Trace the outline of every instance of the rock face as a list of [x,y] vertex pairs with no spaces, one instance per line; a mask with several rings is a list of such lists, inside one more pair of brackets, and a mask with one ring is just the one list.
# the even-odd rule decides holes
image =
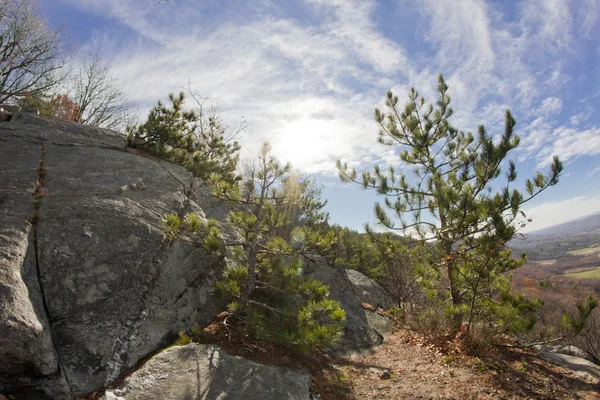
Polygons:
[[538,345],[534,347],[541,353],[551,353],[569,355],[575,357],[582,358],[593,363],[595,361],[593,356],[581,349],[575,346],[571,345]]
[[546,361],[563,367],[580,374],[585,375],[595,384],[600,383],[600,366],[583,358],[581,358],[566,354],[547,352],[540,352],[539,357]]
[[534,347],[539,351],[539,357],[546,361],[563,367],[569,369],[574,372],[586,376],[592,382],[596,384],[600,381],[600,366],[594,363],[594,359],[590,354],[575,346],[569,345],[539,345]]
[[394,306],[394,302],[384,290],[375,282],[359,272],[353,270],[341,269],[328,266],[324,260],[315,259],[305,261],[304,266],[305,270],[308,275],[325,283],[330,287],[330,298],[340,302],[341,306],[346,312],[346,319],[344,327],[344,336],[334,344],[331,349],[332,353],[342,356],[354,356],[367,353],[383,343],[384,338],[392,332],[392,321],[387,317],[378,313],[377,308],[387,309]]
[[[213,201],[200,181],[183,168],[127,149],[121,136],[113,132],[25,113],[16,113],[6,122],[0,122],[0,393],[28,399],[68,399],[80,396],[113,383],[120,374],[165,345],[181,330],[206,324],[221,308],[219,296],[214,295],[215,285],[225,261],[206,253],[201,246],[185,241],[166,242],[162,232],[162,216],[168,212],[197,212],[200,216],[224,220],[227,211],[223,205]],[[230,387],[240,387],[242,398],[308,398],[307,375],[288,372],[271,367],[259,367],[244,360],[226,355],[214,347],[192,346],[167,350],[126,381],[134,398],[152,398],[150,394],[132,390],[153,376],[159,384],[161,375],[173,373],[173,383],[190,371],[218,384],[160,386],[165,391],[180,387],[202,391],[203,398],[241,398],[229,393]],[[331,349],[337,354],[350,355],[364,352],[380,344],[391,328],[390,320],[374,311],[374,307],[392,307],[392,301],[379,286],[358,272],[332,268],[321,262],[306,262],[306,272],[330,286],[332,299],[340,301],[347,314],[344,338]],[[184,358],[189,357],[189,371],[178,365],[168,366],[166,361]],[[207,357],[201,370],[194,364],[203,354]],[[275,392],[262,392],[277,383]],[[35,218],[34,204],[37,200],[39,207]],[[38,187],[41,196],[32,196]]]
[[[57,399],[81,395],[113,381],[123,369],[129,368],[162,345],[179,330],[206,323],[217,312],[219,305],[213,292],[223,261],[206,254],[198,245],[180,241],[173,244],[164,241],[161,229],[161,216],[167,212],[196,212],[219,218],[200,182],[184,169],[166,162],[126,152],[123,138],[113,132],[21,113],[0,124],[0,392],[24,393],[24,388],[39,387],[41,394]],[[42,157],[45,174],[37,229],[30,223],[33,212],[33,194],[39,177],[38,168]],[[29,388],[25,397],[33,398],[35,394]]]
[[186,399],[209,400],[215,399],[270,400],[309,400],[310,376],[305,372],[291,370],[286,368],[262,365],[239,357],[229,355],[217,346],[211,345],[188,344],[188,345],[171,347],[152,358],[138,370],[124,380],[119,389],[106,391],[105,400],[181,400]]

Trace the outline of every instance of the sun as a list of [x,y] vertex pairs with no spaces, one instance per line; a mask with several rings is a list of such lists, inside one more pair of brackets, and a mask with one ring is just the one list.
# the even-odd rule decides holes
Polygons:
[[329,159],[333,160],[332,156],[335,152],[336,142],[336,127],[334,121],[316,119],[312,120],[305,119],[298,121],[294,121],[282,127],[272,141],[274,152],[282,161],[289,162],[295,167],[302,169],[308,169],[318,163],[321,163]]

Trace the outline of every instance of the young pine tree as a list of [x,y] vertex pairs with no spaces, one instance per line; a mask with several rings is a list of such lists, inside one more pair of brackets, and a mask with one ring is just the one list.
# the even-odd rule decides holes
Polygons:
[[[384,206],[376,202],[374,210],[378,223],[391,230],[397,230],[419,242],[425,263],[436,272],[428,278],[445,276],[447,280],[447,294],[452,304],[457,329],[466,311],[474,314],[482,298],[503,300],[503,306],[529,309],[509,296],[504,272],[518,267],[524,260],[512,261],[503,246],[516,234],[515,223],[520,214],[520,206],[557,182],[563,166],[556,156],[547,175],[539,172],[525,183],[526,195],[513,187],[517,177],[516,166],[512,160],[507,162],[508,154],[519,145],[519,137],[513,134],[515,121],[510,111],[506,110],[504,132],[498,140],[489,135],[484,127],[480,126],[476,135],[458,129],[450,124],[452,111],[445,81],[440,74],[438,78],[438,99],[435,107],[429,104],[412,88],[409,92],[409,100],[402,109],[398,97],[388,90],[386,101],[388,114],[376,109],[374,115],[380,127],[379,141],[382,145],[396,148],[402,168],[376,166],[372,172],[366,171],[360,176],[338,160],[337,166],[341,180],[357,182],[365,188],[373,188],[384,197]],[[405,171],[412,171],[412,178]],[[507,171],[502,175],[503,166]]]
[[142,148],[159,157],[179,164],[191,171],[194,175],[206,180],[214,173],[220,175],[222,179],[232,183],[238,179],[236,172],[240,147],[236,141],[230,141],[225,138],[225,129],[214,114],[206,118],[193,110],[184,109],[185,96],[182,91],[178,96],[170,93],[169,97],[170,105],[165,105],[161,101],[149,112],[147,121],[140,125],[128,128],[128,146],[136,148]]
[[[234,239],[225,237],[219,230],[215,221],[209,221],[205,227],[189,222],[191,216],[186,216],[183,225],[188,230],[202,231],[204,244],[213,251],[219,251],[227,255],[231,263],[218,283],[218,288],[230,299],[229,310],[251,336],[281,344],[299,353],[304,353],[315,347],[326,347],[340,336],[345,313],[338,303],[328,298],[328,287],[321,282],[303,276],[300,248],[292,246],[293,231],[286,236],[278,236],[289,232],[284,228],[290,226],[291,209],[302,209],[302,196],[291,196],[285,185],[289,180],[290,165],[283,165],[270,155],[270,146],[264,143],[256,164],[247,169],[244,179],[239,184],[226,181],[213,174],[211,181],[215,196],[230,202],[234,211],[230,212],[227,223]],[[174,239],[183,224],[177,216],[171,214],[165,219],[166,235]]]

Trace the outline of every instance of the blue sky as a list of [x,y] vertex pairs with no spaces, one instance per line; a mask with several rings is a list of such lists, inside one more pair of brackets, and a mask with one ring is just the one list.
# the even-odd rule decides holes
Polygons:
[[372,219],[372,207],[378,196],[354,186],[340,183],[336,177],[335,160],[340,159],[361,170],[377,164],[399,164],[393,149],[377,144],[377,127],[372,117],[373,108],[382,106],[386,90],[391,89],[403,99],[412,85],[430,101],[435,99],[436,74],[443,73],[449,85],[454,111],[453,124],[461,129],[474,131],[482,123],[490,133],[502,133],[504,110],[509,107],[517,120],[521,146],[513,155],[521,178],[547,167],[552,155],[559,154],[566,167],[560,184],[539,196],[523,209],[535,219],[525,230],[534,230],[600,211],[600,2],[596,0],[533,0],[513,1],[453,0],[372,1],[366,0],[243,1],[239,0],[175,0],[156,6],[157,0],[42,0],[42,9],[51,26],[65,25],[66,32],[75,41],[80,53],[101,51],[128,98],[137,105],[142,116],[159,99],[190,84],[194,91],[214,100],[225,121],[234,126],[242,117],[250,124],[240,139],[247,155],[257,149],[262,140],[270,140],[278,157],[310,173],[325,185],[324,193],[333,222],[357,229]]

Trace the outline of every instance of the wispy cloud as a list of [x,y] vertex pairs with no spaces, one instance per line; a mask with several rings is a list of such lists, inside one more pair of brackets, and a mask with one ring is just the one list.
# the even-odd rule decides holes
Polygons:
[[76,0],[61,0],[86,11],[111,18],[136,34],[124,39],[108,32],[97,32],[95,45],[108,49],[106,55],[128,96],[146,111],[157,100],[190,83],[195,91],[218,100],[220,110],[226,120],[235,121],[242,115],[251,123],[242,143],[252,151],[264,138],[270,140],[279,156],[310,172],[332,173],[335,159],[342,158],[360,165],[395,160],[395,152],[377,145],[372,109],[381,104],[385,91],[391,87],[402,96],[408,85],[414,85],[432,102],[435,98],[435,75],[443,71],[448,81],[456,112],[454,121],[461,129],[472,129],[484,122],[494,134],[502,130],[503,109],[510,107],[516,113],[523,141],[521,158],[533,157],[539,166],[545,165],[552,154],[560,153],[564,159],[600,154],[599,126],[581,124],[592,120],[593,107],[579,105],[576,110],[562,99],[565,87],[575,79],[567,64],[582,53],[582,42],[594,40],[593,32],[598,28],[598,1],[585,0],[589,13],[565,0],[543,0],[521,3],[509,11],[500,5],[477,0],[418,0],[416,6],[404,1],[397,1],[398,12],[410,8],[415,14],[414,25],[423,35],[414,43],[384,31],[380,19],[387,11],[375,0],[307,0],[287,6],[275,1],[172,1],[155,8],[146,0]]
[[588,172],[582,180],[583,181],[585,181],[596,174],[600,172],[600,166]]
[[594,213],[600,210],[600,196],[579,196],[564,200],[544,203],[540,205],[530,208],[526,207],[525,212],[529,218],[534,220],[524,228],[522,232],[530,232],[566,222]]

